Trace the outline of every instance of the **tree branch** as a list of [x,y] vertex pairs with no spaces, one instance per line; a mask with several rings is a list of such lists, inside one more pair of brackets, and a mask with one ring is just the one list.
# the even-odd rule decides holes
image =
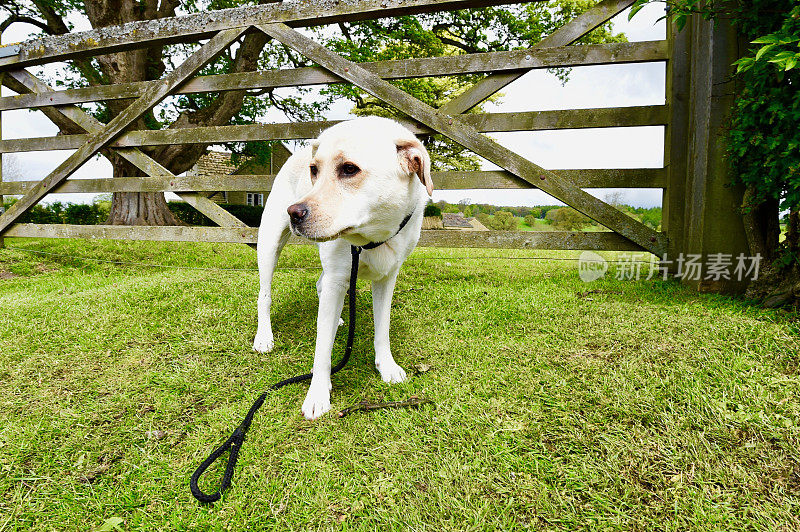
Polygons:
[[[219,125],[225,124],[240,111],[246,95],[246,90],[224,92],[218,95],[210,105],[200,109],[183,111],[179,116],[168,128],[173,129]],[[190,144],[184,145],[165,146],[154,151],[154,158],[175,173],[179,173],[188,170],[195,163],[197,158],[205,152],[207,145]],[[245,35],[233,61],[230,72],[235,73],[256,71],[259,58],[264,47],[270,38],[262,32],[256,32]]]
[[45,0],[33,0],[33,3],[47,23],[47,26],[50,28],[49,33],[55,35],[59,35],[69,33],[69,29],[62,19],[55,11],[50,3]]
[[0,32],[4,31],[11,25],[18,22],[30,24],[38,27],[47,33],[52,35],[53,33],[50,27],[45,23],[34,18],[22,15],[17,15],[15,14],[10,16],[0,24]]
[[343,35],[347,41],[352,42],[352,38],[349,29],[345,23],[343,22],[339,22],[338,25]]
[[478,53],[482,51],[479,49],[466,43],[444,35],[445,32],[454,35],[450,30],[451,26],[450,24],[436,24],[431,31],[443,44],[449,45],[465,51],[468,53]]
[[[69,28],[60,16],[56,12],[51,4],[46,0],[33,0],[34,5],[45,20],[47,28],[45,31],[52,35],[62,35],[70,32]],[[103,83],[103,76],[92,64],[90,59],[74,59],[73,64],[84,77],[90,85],[97,85]]]

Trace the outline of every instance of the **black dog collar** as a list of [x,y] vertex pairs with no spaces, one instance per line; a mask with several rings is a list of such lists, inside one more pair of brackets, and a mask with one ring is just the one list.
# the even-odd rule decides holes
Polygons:
[[413,209],[412,212],[405,217],[402,221],[398,229],[394,235],[388,239],[384,241],[380,242],[371,242],[362,246],[350,246],[354,248],[359,248],[362,250],[370,250],[378,247],[386,242],[390,239],[397,235],[407,224],[409,222],[415,211]]

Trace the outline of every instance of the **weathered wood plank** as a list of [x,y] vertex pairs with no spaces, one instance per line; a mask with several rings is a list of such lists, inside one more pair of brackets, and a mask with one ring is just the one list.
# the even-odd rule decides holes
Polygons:
[[[639,168],[637,169],[573,169],[551,170],[551,172],[581,188],[661,188],[665,186],[665,170],[661,168]],[[432,177],[436,188],[440,190],[473,189],[529,189],[538,187],[521,179],[508,171],[452,171],[448,172],[434,172]]]
[[422,234],[419,245],[425,247],[520,249],[567,250],[599,250],[644,251],[643,249],[621,235],[611,232],[569,232],[547,231],[543,232],[489,231],[426,230],[424,230]]
[[[163,176],[81,179],[67,180],[54,189],[52,193],[101,193],[124,192],[177,192],[258,191],[270,191],[275,175],[241,175],[186,176]],[[661,168],[640,168],[636,169],[585,169],[551,170],[555,174],[568,179],[581,188],[661,188],[665,186],[665,170]],[[449,171],[445,172],[433,172],[432,176],[437,189],[524,189],[537,188],[506,171]],[[0,194],[22,195],[35,186],[39,181],[0,182]]]
[[[688,102],[688,127],[690,141],[687,150],[687,178],[683,190],[685,197],[684,237],[681,247],[670,252],[701,255],[705,263],[710,255],[725,254],[734,258],[741,254],[748,256],[750,251],[741,210],[745,186],[732,183],[732,170],[726,156],[725,136],[732,112],[736,95],[734,62],[739,58],[742,51],[736,29],[730,20],[708,21],[696,16],[689,20],[690,98]],[[738,279],[732,275],[730,279],[699,279],[682,278],[683,282],[701,291],[724,292],[742,292],[749,283],[749,279]],[[675,260],[679,257],[672,255],[670,259]]]
[[[556,250],[571,249],[643,251],[642,249],[616,233],[608,232],[535,232],[423,230],[419,245],[425,247],[522,249],[541,249]],[[30,238],[65,238],[164,241],[213,242],[250,244],[257,242],[258,228],[196,227],[176,227],[79,225],[45,224],[15,224],[6,232],[7,236]],[[307,239],[291,237],[290,244],[311,244]]]
[[89,141],[71,155],[33,189],[24,196],[0,217],[0,234],[21,215],[33,206],[58,184],[67,178],[87,160],[108,144],[125,128],[157,104],[175,88],[195,74],[244,33],[242,29],[224,30],[213,37],[183,63],[165,76],[162,84],[154,87],[114,118],[100,131],[92,135]]
[[49,224],[15,224],[6,232],[6,236],[41,238],[69,238],[92,239],[164,241],[217,242],[252,244],[257,243],[258,228],[242,227],[235,228],[227,227],[148,226],[86,225]]
[[[664,165],[666,169],[666,184],[662,199],[662,229],[669,235],[669,248],[667,252],[669,257],[677,257],[683,252],[686,238],[684,225],[686,205],[687,169],[687,158],[692,136],[689,123],[690,89],[689,83],[690,75],[689,64],[691,60],[690,51],[691,24],[682,31],[678,31],[670,19],[667,24],[667,34],[671,60],[667,63],[665,93],[670,115],[665,131],[664,152]],[[675,261],[668,261],[671,273],[678,273],[679,263]]]
[[[576,41],[584,35],[603,24],[633,4],[633,0],[604,0],[599,3],[540,41],[534,48],[539,49],[568,45]],[[454,115],[463,113],[472,108],[525,74],[527,70],[513,72],[500,72],[488,76],[445,104],[439,109],[442,113]]]
[[[664,105],[631,107],[519,112],[513,113],[488,113],[463,115],[460,120],[481,132],[536,131],[570,129],[647,126],[666,125],[669,111]],[[211,144],[225,142],[265,140],[291,140],[315,138],[325,129],[340,121],[312,121],[296,123],[237,125],[157,130],[139,130],[126,132],[108,145],[112,148],[182,144]],[[0,140],[0,153],[77,149],[88,141],[89,136],[81,134],[21,139]],[[405,123],[416,134],[430,134],[434,130],[415,123]]]
[[0,71],[80,57],[93,56],[148,46],[154,46],[180,42],[193,42],[210,37],[219,31],[262,23],[285,22],[293,27],[314,26],[341,22],[426,13],[430,12],[520,3],[521,0],[300,0],[289,2],[254,5],[141,22],[136,22],[63,35],[51,36],[20,43],[18,54],[0,59]]
[[538,185],[541,189],[655,254],[663,253],[666,247],[665,237],[553,173],[544,169],[483,135],[457,116],[448,117],[357,65],[328,50],[312,40],[283,24],[258,25],[266,33],[276,39],[373,95],[460,144],[468,149],[529,182]]
[[[228,191],[270,191],[275,175],[232,175],[192,176],[156,175],[145,177],[130,177],[87,179],[71,179],[64,182],[52,191],[56,193],[101,193],[124,192],[205,192]],[[6,194],[15,195],[23,194],[35,185],[38,181],[19,181],[0,183],[0,191]]]
[[[71,128],[80,128],[92,133],[101,131],[104,125],[84,111],[74,106],[59,106],[55,107],[44,108],[43,112],[55,123]],[[237,227],[244,225],[240,220],[223,209],[215,203],[206,198],[198,198],[196,193],[178,193],[179,196],[212,220],[221,225]],[[163,166],[136,148],[115,149],[115,153],[121,156],[150,176],[175,177]],[[22,93],[39,93],[51,90],[49,86],[25,70],[4,73],[7,83],[16,91]]]
[[[461,55],[360,63],[365,68],[385,79],[400,79],[513,70],[612,64],[665,61],[667,57],[667,41],[647,41],[641,42],[582,45]],[[303,68],[201,76],[195,77],[175,92],[179,94],[215,92],[248,89],[267,89],[291,86],[301,86],[342,82],[341,78],[320,67]],[[139,98],[148,87],[159,82],[151,81],[63,90],[39,94],[29,94],[0,97],[0,111],[121,99]]]
[[[3,156],[0,152],[0,190],[1,190],[3,183]],[[4,199],[2,191],[0,191],[0,213],[4,210]],[[2,234],[0,234],[0,249],[3,249],[5,246],[5,242],[3,238]],[[0,141],[2,138],[2,114],[0,111]],[[4,74],[0,73],[0,85],[2,85],[2,79],[4,76]],[[1,41],[2,31],[0,31],[0,39]]]

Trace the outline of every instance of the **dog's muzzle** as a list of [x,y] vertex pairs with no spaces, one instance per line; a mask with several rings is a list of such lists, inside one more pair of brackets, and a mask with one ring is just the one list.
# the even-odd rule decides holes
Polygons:
[[296,233],[302,234],[302,225],[309,217],[310,210],[307,204],[301,203],[289,205],[287,212],[289,215],[292,228]]

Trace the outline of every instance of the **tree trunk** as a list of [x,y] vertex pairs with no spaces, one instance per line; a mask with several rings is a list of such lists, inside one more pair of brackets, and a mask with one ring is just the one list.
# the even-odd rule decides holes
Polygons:
[[779,216],[779,200],[771,198],[758,204],[754,203],[755,190],[749,185],[744,193],[743,206],[746,210],[743,214],[743,220],[751,256],[760,254],[765,263],[774,260],[778,246],[780,233]]
[[[766,308],[791,307],[800,308],[800,211],[790,211],[786,237],[780,244],[779,204],[778,200],[770,199],[756,206],[748,205],[748,199],[752,198],[752,191],[748,189],[745,195],[745,205],[752,208],[743,216],[752,256],[761,254],[761,265],[758,277],[747,289],[746,297],[760,301]],[[785,261],[784,254],[792,255],[789,261]]]
[[[125,192],[114,192],[112,198],[112,203],[108,219],[105,223],[109,225],[151,225],[155,226],[174,225],[185,225],[176,219],[168,207],[163,192],[147,193]],[[118,156],[112,156],[113,177],[132,177],[145,175],[140,170]]]

